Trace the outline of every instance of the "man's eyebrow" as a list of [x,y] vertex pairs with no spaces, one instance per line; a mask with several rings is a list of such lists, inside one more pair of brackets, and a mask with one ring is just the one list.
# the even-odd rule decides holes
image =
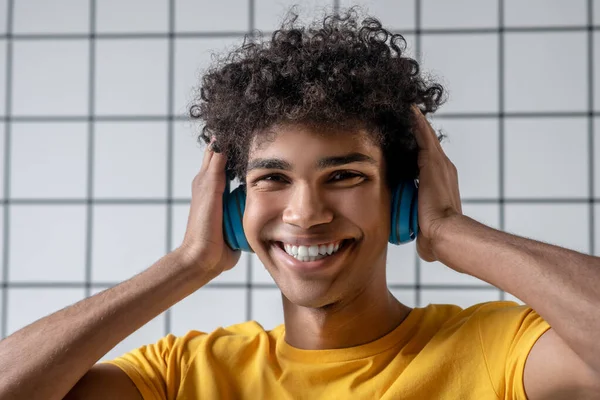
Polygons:
[[[316,165],[317,169],[324,169],[357,162],[367,163],[376,165],[377,161],[371,157],[362,153],[355,152],[340,156],[325,157],[317,161]],[[276,158],[258,158],[249,162],[247,168],[247,173],[254,169],[269,169],[292,170],[292,165],[288,162],[282,159]]]
[[258,158],[249,162],[247,168],[246,172],[249,172],[254,169],[273,169],[288,170],[292,170],[292,167],[290,163],[282,159],[274,158]]
[[363,163],[367,163],[375,165],[377,164],[376,160],[369,156],[362,153],[355,152],[344,155],[328,157],[320,159],[317,163],[317,169],[323,169],[358,162]]

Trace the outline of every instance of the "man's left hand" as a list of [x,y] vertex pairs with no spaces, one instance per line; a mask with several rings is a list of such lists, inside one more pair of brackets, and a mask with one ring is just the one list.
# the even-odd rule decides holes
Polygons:
[[417,238],[417,250],[420,257],[425,261],[430,262],[439,260],[435,253],[434,245],[444,225],[453,219],[462,215],[462,208],[459,190],[457,169],[443,151],[436,133],[418,107],[412,106],[416,121],[415,126],[415,135],[419,149],[418,159],[419,175],[418,202],[418,210],[419,232]]

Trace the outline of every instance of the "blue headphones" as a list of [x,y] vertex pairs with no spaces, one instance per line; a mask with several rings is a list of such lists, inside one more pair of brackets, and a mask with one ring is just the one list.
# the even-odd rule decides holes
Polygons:
[[[416,181],[402,181],[395,189],[392,196],[391,219],[391,230],[389,238],[389,242],[396,245],[408,243],[414,240],[418,233],[418,218],[417,207],[418,203],[417,199],[418,187]],[[243,230],[242,219],[245,208],[246,198],[245,188],[241,186],[230,192],[229,178],[226,178],[226,187],[223,196],[224,205],[223,210],[224,217],[223,226],[224,236],[226,243],[234,250],[253,252],[248,243]]]

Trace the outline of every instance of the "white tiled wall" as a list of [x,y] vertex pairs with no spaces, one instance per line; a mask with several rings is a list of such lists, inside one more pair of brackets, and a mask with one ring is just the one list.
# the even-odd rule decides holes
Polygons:
[[444,34],[430,34],[422,36],[422,55],[424,66],[443,83],[449,92],[451,99],[444,107],[444,112],[498,112],[498,38],[496,34],[461,34],[451,35]]
[[[0,206],[0,249],[6,261],[0,267],[0,332],[3,337],[40,317],[103,290],[141,271],[181,243],[187,222],[191,181],[202,163],[202,150],[195,141],[198,127],[184,120],[196,83],[211,60],[211,51],[221,52],[241,43],[245,32],[255,28],[270,33],[293,1],[289,0],[223,0],[216,2],[193,0],[51,0],[0,0],[0,188],[0,196],[11,201]],[[432,122],[449,136],[443,146],[458,168],[465,213],[493,227],[589,253],[600,254],[600,120],[595,114],[593,130],[589,124],[589,93],[593,95],[593,112],[600,112],[600,77],[589,84],[587,68],[600,66],[600,0],[455,0],[313,0],[301,3],[302,21],[334,5],[343,7],[358,4],[382,20],[385,26],[406,33],[409,55],[421,59],[425,73],[435,76],[449,91],[449,100]],[[151,321],[104,356],[110,358],[170,333],[181,334],[192,328],[206,331],[252,318],[271,328],[283,322],[280,293],[256,255],[243,254],[237,266]],[[388,247],[388,281],[392,292],[409,306],[422,306],[431,302],[467,305],[483,301],[516,298],[470,276],[454,272],[440,263],[424,263],[416,257],[415,243]],[[588,14],[594,23],[592,55],[588,54]],[[590,206],[591,181],[596,203]],[[88,195],[99,202],[87,205]],[[90,110],[98,119],[89,121]],[[91,28],[99,35],[90,39]]]
[[150,39],[105,39],[97,40],[96,46],[95,103],[97,115],[167,115],[168,84],[168,64],[167,60],[168,50],[168,42],[166,38]]
[[12,40],[12,79],[10,83],[12,92],[11,100],[11,116],[57,116],[61,115],[80,116],[86,115],[88,110],[88,97],[89,41],[80,39],[66,40],[50,39],[46,40]]
[[117,0],[101,0],[96,2],[96,30],[100,33],[124,33],[159,32],[164,33],[168,31],[168,23],[169,1],[156,1],[134,0],[123,1]]
[[422,15],[421,23],[421,27],[425,29],[445,29],[452,28],[456,29],[473,28],[498,28],[498,4],[497,0],[456,0],[452,1],[438,0],[421,0]]
[[587,51],[586,32],[540,32],[516,33],[508,32],[505,37],[506,45],[506,62],[505,66],[506,86],[506,111],[511,112],[544,112],[577,111],[582,112],[587,110]]
[[[18,0],[13,2],[13,12],[12,19],[13,27],[12,31],[19,34],[24,33],[50,34],[59,33],[89,33],[89,18],[85,18],[89,13],[90,3],[86,1],[74,0],[57,0],[49,1],[27,0]],[[5,16],[7,0],[0,2],[3,7],[1,16]]]
[[249,13],[250,5],[248,1],[230,0],[221,0],[217,2],[209,2],[194,0],[179,0],[176,2],[175,15],[175,23],[178,31],[183,32],[225,32],[229,31],[238,32],[246,32],[250,27],[250,22]]
[[537,27],[558,26],[579,26],[587,22],[587,0],[529,0],[525,1],[513,0],[504,0],[505,6],[505,25],[509,27],[514,27],[533,26]]

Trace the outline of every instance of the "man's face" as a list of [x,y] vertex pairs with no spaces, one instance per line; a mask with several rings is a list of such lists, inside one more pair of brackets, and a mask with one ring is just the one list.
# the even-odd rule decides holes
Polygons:
[[385,180],[385,164],[381,150],[362,130],[354,134],[337,131],[318,132],[302,125],[281,125],[271,129],[276,134],[273,141],[253,142],[249,151],[246,207],[243,220],[243,227],[249,243],[288,300],[297,305],[314,308],[321,307],[357,296],[375,279],[385,279],[385,262],[390,223],[390,192]]

